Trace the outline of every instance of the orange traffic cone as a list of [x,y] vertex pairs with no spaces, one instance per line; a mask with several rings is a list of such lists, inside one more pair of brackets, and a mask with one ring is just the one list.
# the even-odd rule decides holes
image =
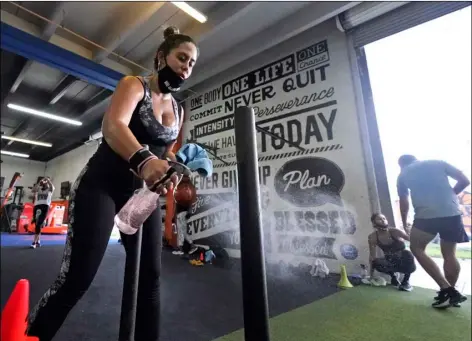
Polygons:
[[25,336],[27,324],[26,320],[28,315],[29,305],[29,281],[25,279],[21,279],[17,283],[2,312],[1,321],[1,341],[30,341],[39,340],[39,338],[33,337],[29,337]]

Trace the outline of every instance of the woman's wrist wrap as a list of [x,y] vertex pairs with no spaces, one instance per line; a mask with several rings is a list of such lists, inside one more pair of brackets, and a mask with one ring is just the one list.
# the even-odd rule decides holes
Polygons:
[[142,148],[132,155],[130,159],[129,158],[130,169],[133,173],[139,177],[142,177],[141,173],[145,165],[150,161],[154,159],[158,159],[156,156],[147,149],[146,148]]

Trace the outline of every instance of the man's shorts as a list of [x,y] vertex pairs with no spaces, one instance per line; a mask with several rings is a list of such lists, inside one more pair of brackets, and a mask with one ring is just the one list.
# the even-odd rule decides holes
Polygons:
[[413,227],[417,229],[432,235],[439,235],[442,240],[455,243],[464,243],[469,242],[469,238],[465,231],[461,214],[456,216],[425,219],[414,219]]

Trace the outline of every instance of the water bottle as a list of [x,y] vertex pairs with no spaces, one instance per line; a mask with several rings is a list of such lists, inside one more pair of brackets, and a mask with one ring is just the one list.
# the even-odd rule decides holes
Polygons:
[[360,275],[362,279],[366,279],[369,278],[369,275],[366,265],[362,264],[360,265],[361,267],[361,275]]
[[157,208],[160,194],[150,190],[146,185],[145,187],[136,191],[135,193],[115,216],[114,221],[114,227],[118,228],[123,233],[129,235],[135,234],[145,221],[152,213]]

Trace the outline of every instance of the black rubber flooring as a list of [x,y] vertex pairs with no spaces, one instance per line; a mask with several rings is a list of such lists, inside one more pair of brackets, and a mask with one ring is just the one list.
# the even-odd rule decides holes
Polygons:
[[[196,267],[164,250],[162,265],[162,288],[161,292],[162,306],[162,341],[209,341],[224,335],[243,327],[241,277],[238,271],[223,269],[210,265]],[[56,336],[54,341],[83,341],[87,340],[116,341],[118,336],[124,266],[124,250],[122,246],[110,244],[98,273],[90,289],[72,311],[62,328]],[[17,281],[22,278],[29,279],[31,287],[30,307],[36,303],[57,276],[64,246],[45,246],[34,250],[23,247],[1,247],[1,307],[3,308]],[[337,292],[336,284],[337,278],[321,280],[291,275],[282,278],[269,275],[268,280],[270,315],[274,316],[312,302]]]

